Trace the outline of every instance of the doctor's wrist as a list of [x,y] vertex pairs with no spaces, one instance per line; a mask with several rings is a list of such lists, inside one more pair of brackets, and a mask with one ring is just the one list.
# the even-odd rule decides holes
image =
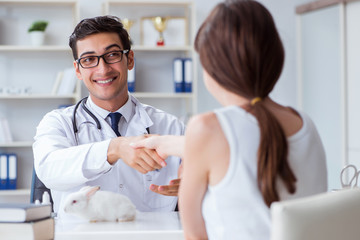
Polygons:
[[107,160],[111,166],[112,165],[115,164],[120,157],[119,154],[118,149],[118,145],[117,141],[119,141],[118,138],[114,138],[113,140],[112,138],[108,147],[107,156]]

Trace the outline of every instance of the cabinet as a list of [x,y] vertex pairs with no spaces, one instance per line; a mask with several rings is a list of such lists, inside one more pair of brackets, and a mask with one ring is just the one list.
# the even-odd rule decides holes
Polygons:
[[360,102],[360,70],[359,66],[360,60],[360,29],[358,25],[360,18],[360,0],[323,0],[309,3],[297,7],[298,55],[299,102],[302,110],[308,113],[314,121],[318,129],[324,145],[327,157],[329,189],[340,188],[340,171],[345,164],[353,164],[360,168],[360,112],[358,106]]
[[[48,112],[64,104],[74,104],[81,96],[81,87],[78,81],[74,93],[63,95],[53,95],[52,90],[58,72],[72,66],[73,59],[71,51],[68,45],[68,39],[79,19],[79,12],[77,0],[36,0],[32,1],[26,0],[0,0],[0,97],[0,117],[8,120],[11,133],[14,141],[0,143],[0,153],[15,153],[18,159],[17,166],[17,191],[0,191],[0,198],[9,195],[29,195],[33,165],[32,145],[37,126],[43,116]],[[27,30],[31,23],[37,20],[45,20],[49,22],[46,32],[45,42],[43,46],[32,46]],[[13,91],[7,91],[10,87]]]
[[[130,37],[132,41],[132,49],[135,55],[135,89],[134,96],[138,98],[142,102],[156,107],[173,114],[185,121],[192,115],[197,112],[197,101],[196,60],[193,45],[195,22],[195,8],[193,2],[168,1],[166,2],[109,0],[104,2],[103,7],[103,14],[116,16],[122,19],[128,19],[134,22],[129,31]],[[192,58],[192,92],[182,93],[176,93],[174,89],[173,70],[173,60],[176,58]],[[157,46],[157,39],[159,35],[152,23],[151,17],[168,17],[167,25],[163,33],[165,41],[164,46]]]

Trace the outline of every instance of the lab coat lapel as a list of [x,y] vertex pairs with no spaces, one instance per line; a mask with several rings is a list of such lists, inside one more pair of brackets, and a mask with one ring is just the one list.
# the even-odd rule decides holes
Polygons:
[[79,131],[78,133],[79,139],[79,144],[83,144],[92,142],[101,141],[111,138],[116,137],[116,135],[111,128],[103,118],[95,112],[93,110],[92,112],[98,120],[100,122],[101,130],[98,130],[97,127],[95,120],[82,108],[80,106],[77,112],[76,119],[77,127]]
[[146,111],[143,105],[134,97],[130,95],[132,100],[135,105],[135,113],[133,117],[130,121],[126,135],[127,136],[137,136],[141,135],[146,134],[148,133],[146,129],[151,126],[153,125],[153,123],[150,117]]

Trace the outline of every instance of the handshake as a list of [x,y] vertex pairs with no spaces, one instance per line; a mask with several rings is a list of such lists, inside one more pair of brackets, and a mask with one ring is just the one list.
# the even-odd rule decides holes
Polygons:
[[[112,139],[109,145],[108,152],[108,162],[112,165],[116,163],[120,159],[126,164],[141,173],[145,174],[148,172],[160,169],[167,165],[165,159],[170,156],[174,156],[183,157],[184,140],[184,136],[180,136],[166,135],[162,136],[156,135],[142,135],[144,136],[130,137],[120,137]],[[150,190],[163,195],[172,196],[177,196],[182,170],[181,164],[178,171],[178,179],[174,179],[170,181],[169,185],[160,185],[150,184]]]

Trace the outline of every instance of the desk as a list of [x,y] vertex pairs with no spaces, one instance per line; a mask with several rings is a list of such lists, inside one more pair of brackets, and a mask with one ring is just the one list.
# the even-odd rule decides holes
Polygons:
[[80,240],[110,240],[114,239],[119,240],[125,239],[138,240],[159,240],[163,239],[170,240],[184,240],[183,232],[178,212],[145,212],[137,214],[135,221],[129,222],[99,222],[91,223],[87,221],[71,221],[63,222],[60,220],[56,220],[55,229],[55,240],[69,240],[73,239]]

